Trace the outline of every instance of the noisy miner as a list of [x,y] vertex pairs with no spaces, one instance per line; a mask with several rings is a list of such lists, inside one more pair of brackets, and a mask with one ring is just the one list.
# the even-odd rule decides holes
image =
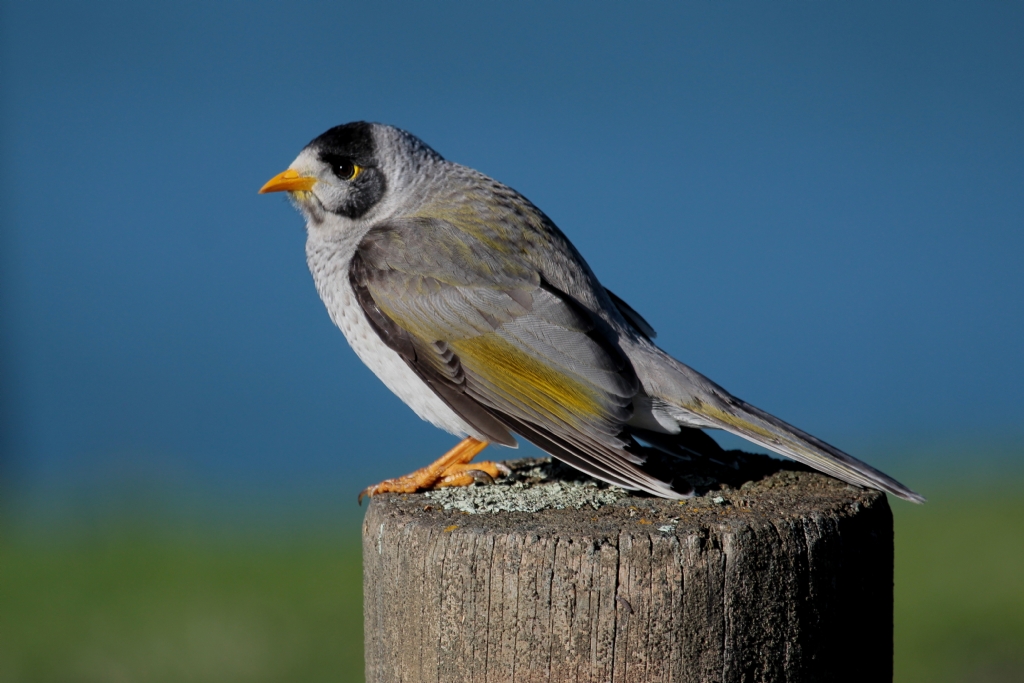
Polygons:
[[649,449],[685,456],[713,456],[722,450],[702,429],[722,429],[854,485],[876,488],[919,503],[923,498],[879,470],[741,400],[656,346],[654,329],[631,307],[602,285],[574,246],[546,215],[518,192],[479,172],[447,160],[410,133],[388,125],[356,122],[334,127],[311,141],[285,171],[265,183],[260,193],[286,191],[307,222],[306,262],[329,314],[361,360],[422,419],[464,439],[434,463],[415,472],[366,488],[361,496],[466,484],[504,474],[503,465],[469,461],[490,443],[515,447],[515,432],[563,462],[607,483],[667,498],[684,498],[693,491],[684,481],[663,481],[644,470]]

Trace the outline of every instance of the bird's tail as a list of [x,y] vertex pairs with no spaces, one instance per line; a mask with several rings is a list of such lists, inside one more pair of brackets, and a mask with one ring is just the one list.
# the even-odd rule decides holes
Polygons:
[[726,430],[759,445],[849,483],[881,490],[913,502],[922,503],[925,499],[886,474],[834,447],[733,396],[713,382],[652,345],[644,349],[639,360],[630,353],[641,380],[650,395],[664,401],[668,413],[685,425]]

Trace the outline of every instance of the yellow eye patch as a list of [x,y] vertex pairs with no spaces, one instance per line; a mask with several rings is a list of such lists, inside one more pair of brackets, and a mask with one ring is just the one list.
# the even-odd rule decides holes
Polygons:
[[319,159],[329,166],[336,177],[347,182],[353,180],[362,172],[362,168],[358,165],[349,157],[344,155],[329,153],[322,153]]

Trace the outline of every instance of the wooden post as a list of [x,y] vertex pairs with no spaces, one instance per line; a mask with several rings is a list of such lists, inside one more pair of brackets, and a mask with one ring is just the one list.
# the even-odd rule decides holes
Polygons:
[[[366,677],[367,683],[576,681],[617,682],[891,681],[892,675],[892,515],[883,493],[852,488],[828,477],[777,463],[775,473],[739,488],[717,489],[683,503],[636,496],[582,482],[523,483],[426,494],[377,496],[370,502],[363,529]],[[489,511],[514,506],[534,489],[555,485],[543,510],[527,512]],[[575,506],[583,496],[582,509],[549,509],[563,497]],[[538,510],[532,497],[521,509]]]

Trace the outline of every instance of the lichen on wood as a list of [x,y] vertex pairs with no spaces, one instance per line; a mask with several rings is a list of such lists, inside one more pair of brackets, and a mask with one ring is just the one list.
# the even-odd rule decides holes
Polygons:
[[851,487],[814,471],[751,455],[743,467],[698,485],[698,496],[682,502],[639,496],[590,481],[542,461],[516,462],[512,479],[492,486],[373,498],[364,521],[364,574],[367,681],[862,681],[891,680],[892,628],[892,518],[884,494]]

